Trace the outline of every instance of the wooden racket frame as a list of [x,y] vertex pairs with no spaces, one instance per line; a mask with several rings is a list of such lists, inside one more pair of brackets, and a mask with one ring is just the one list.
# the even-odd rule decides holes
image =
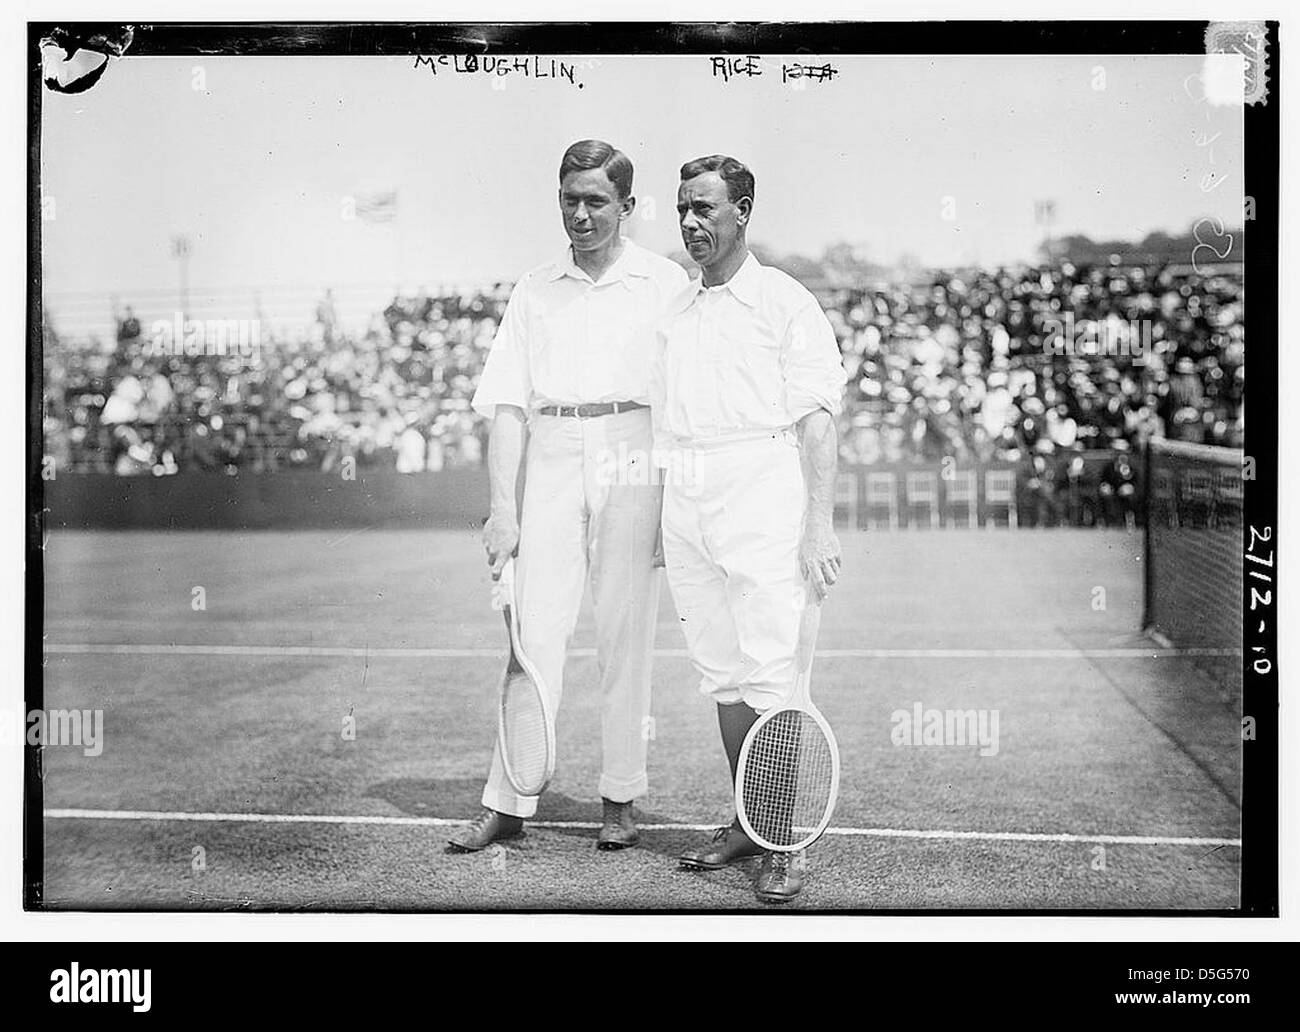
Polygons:
[[[809,585],[801,619],[796,655],[797,672],[793,695],[789,704],[766,710],[750,728],[741,747],[734,790],[734,801],[737,817],[744,832],[764,849],[775,852],[796,852],[812,845],[828,827],[837,802],[840,777],[840,758],[838,744],[832,729],[820,711],[811,700],[810,689],[811,673],[820,626],[822,605]],[[830,796],[820,823],[811,834],[790,845],[772,844],[758,835],[750,823],[743,804],[743,774],[753,742],[765,724],[781,713],[790,711],[805,713],[812,717],[826,736],[831,748],[832,772]]]
[[[520,623],[515,588],[514,557],[508,559],[497,580],[495,597],[499,599],[508,632],[509,658],[498,689],[498,747],[503,771],[514,790],[522,797],[531,798],[542,794],[553,776],[556,759],[554,716],[547,687],[534,666],[523,651],[520,642]],[[514,674],[523,673],[533,684],[538,694],[546,725],[546,740],[547,760],[543,784],[535,790],[528,786],[521,786],[511,765],[505,746],[506,739],[505,728],[505,689]]]

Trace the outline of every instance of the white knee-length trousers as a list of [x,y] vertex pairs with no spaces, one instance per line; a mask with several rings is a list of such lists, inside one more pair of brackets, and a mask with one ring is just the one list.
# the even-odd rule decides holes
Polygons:
[[808,591],[799,569],[798,552],[805,510],[805,489],[797,444],[792,431],[781,431],[755,439],[690,447],[688,459],[674,464],[683,474],[666,480],[663,510],[664,549],[668,580],[693,665],[700,676],[700,691],[721,703],[745,702],[760,712],[789,701],[795,687],[797,638]]

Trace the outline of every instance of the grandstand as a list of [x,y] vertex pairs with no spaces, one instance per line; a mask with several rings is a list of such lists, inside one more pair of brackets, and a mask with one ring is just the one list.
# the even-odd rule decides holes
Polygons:
[[[1114,256],[1107,263],[1084,266],[1061,260],[1015,270],[939,272],[903,286],[816,286],[840,342],[851,383],[841,433],[843,468],[839,510],[844,526],[941,526],[995,522],[1024,526],[1133,526],[1144,517],[1141,454],[1151,438],[1233,448],[1241,444],[1244,373],[1243,290],[1239,266],[1198,272],[1186,266],[1124,265]],[[158,291],[122,308],[118,299],[47,297],[44,342],[46,452],[60,471],[121,476],[213,472],[235,474],[337,469],[346,458],[362,469],[416,473],[482,465],[487,429],[468,405],[510,289],[498,285],[392,294],[379,290],[197,293],[186,323],[208,328],[189,342],[171,341],[170,326],[182,323]],[[225,347],[211,329],[252,325],[255,348]]]

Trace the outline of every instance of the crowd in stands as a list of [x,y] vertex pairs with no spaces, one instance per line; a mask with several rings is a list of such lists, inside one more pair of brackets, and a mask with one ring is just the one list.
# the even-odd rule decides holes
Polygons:
[[[848,464],[995,463],[1017,467],[1028,522],[1121,521],[1140,495],[1135,456],[1149,435],[1234,447],[1243,443],[1243,293],[1239,274],[1109,264],[1079,267],[1060,262],[1041,268],[936,274],[917,284],[821,291],[821,298],[840,341],[850,382],[841,435],[842,458]],[[256,473],[287,469],[333,470],[348,457],[359,466],[412,472],[483,463],[487,429],[468,404],[510,290],[502,285],[475,293],[395,297],[361,334],[342,331],[327,294],[308,329],[295,335],[262,335],[252,356],[233,347],[223,356],[159,348],[129,309],[118,318],[116,340],[107,343],[63,341],[47,323],[44,348],[46,452],[61,470],[163,475],[187,469]],[[1084,484],[1090,512],[1068,512],[1069,487]]]
[[289,336],[260,335],[253,350],[227,346],[223,355],[199,340],[189,355],[182,346],[160,349],[129,312],[119,323],[114,346],[69,345],[45,328],[45,447],[58,468],[124,474],[167,474],[182,469],[257,473],[288,469],[334,470],[348,457],[359,467],[381,467],[411,472],[482,463],[486,430],[468,404],[509,293],[505,288],[465,295],[395,298],[361,335],[341,332],[328,297],[322,301],[307,332]]
[[[1030,523],[1120,522],[1139,505],[1140,488],[1136,456],[1151,435],[1197,443],[1240,447],[1243,440],[1244,329],[1243,292],[1239,275],[1109,265],[1078,267],[1063,262],[1049,268],[943,275],[917,287],[840,291],[827,306],[850,373],[850,416],[841,436],[844,458],[854,464],[937,462],[950,455],[959,464],[993,462],[1014,465]],[[1071,513],[1072,495],[1085,497],[1088,511]]]

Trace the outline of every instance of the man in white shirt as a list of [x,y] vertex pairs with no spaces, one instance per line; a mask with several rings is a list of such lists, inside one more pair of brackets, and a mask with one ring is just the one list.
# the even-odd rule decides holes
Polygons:
[[[651,662],[660,583],[653,564],[663,490],[650,470],[653,433],[649,408],[649,374],[655,324],[688,280],[680,266],[625,239],[619,229],[634,211],[631,161],[607,143],[587,139],[570,146],[560,164],[560,208],[570,245],[561,255],[526,274],[514,288],[472,403],[475,410],[492,421],[488,460],[491,488],[490,515],[482,535],[494,579],[517,548],[516,583],[523,648],[551,693],[552,713],[559,708],[566,652],[587,582],[592,589],[602,700],[603,768],[599,784],[605,812],[597,848],[621,849],[638,840],[631,801],[645,794]],[[538,799],[516,795],[504,774],[497,747],[482,798],[483,814],[450,842],[455,849],[471,852],[522,833],[523,820],[535,814]],[[523,518],[516,518],[516,488],[527,436]]]
[[[674,303],[660,330],[650,386],[657,461],[668,467],[663,507],[663,543],[669,582],[702,692],[716,701],[721,735],[734,780],[743,737],[762,711],[790,702],[797,676],[796,649],[802,613],[811,591],[820,603],[840,574],[840,547],[832,529],[833,489],[837,458],[835,418],[840,411],[846,378],[835,333],[813,295],[784,272],[761,265],[747,249],[746,232],[753,206],[754,178],[744,164],[717,154],[682,166],[677,208],[683,242],[703,272]],[[711,871],[762,852],[733,820],[705,845],[682,854],[682,866]],[[763,902],[785,902],[802,891],[806,868],[802,854],[767,853],[754,888]]]

